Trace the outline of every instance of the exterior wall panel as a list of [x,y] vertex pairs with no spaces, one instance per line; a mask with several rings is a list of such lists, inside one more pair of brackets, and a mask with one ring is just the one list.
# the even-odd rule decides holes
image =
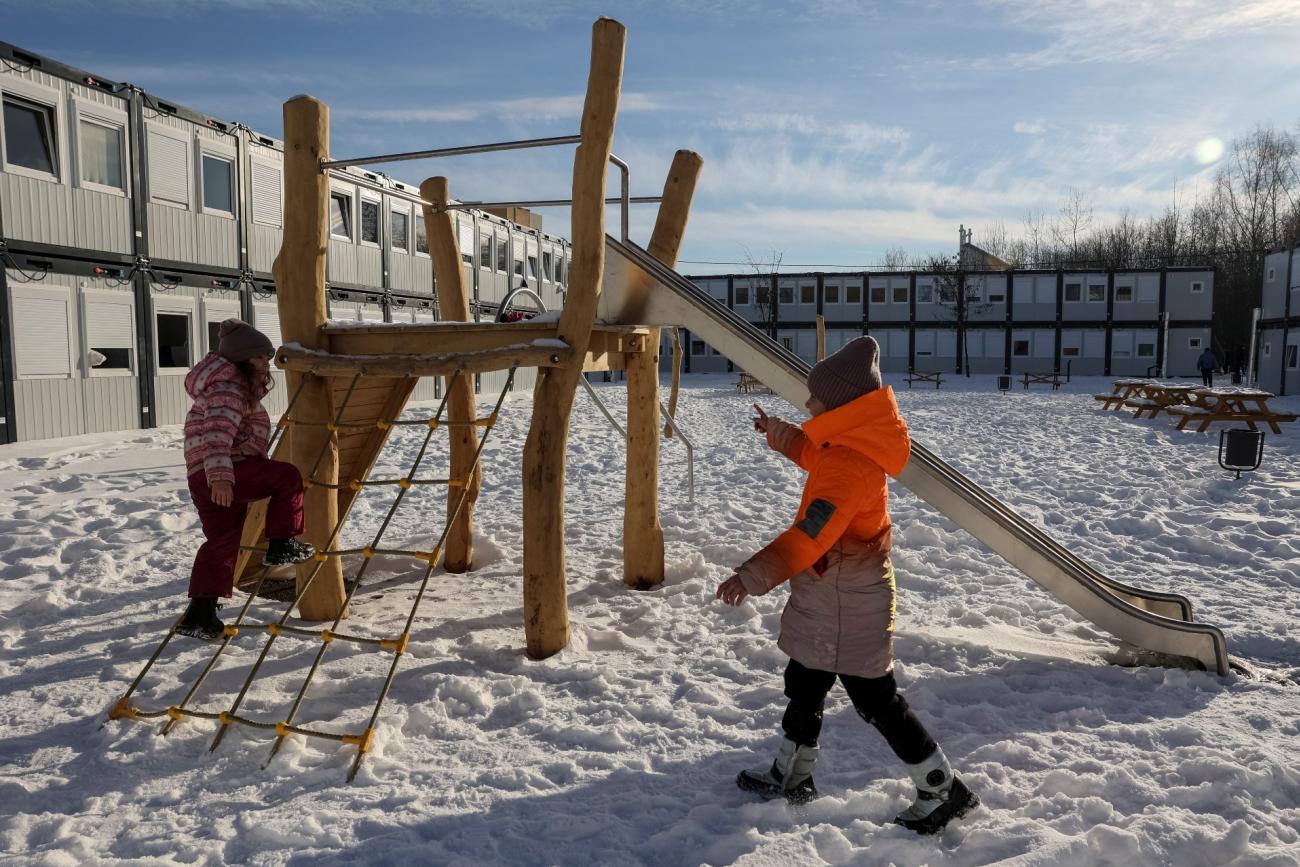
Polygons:
[[11,242],[17,240],[71,247],[76,244],[72,215],[70,188],[65,184],[7,173],[0,173],[0,199],[3,203],[5,237]]
[[231,269],[239,269],[237,222],[233,219],[207,214],[194,214],[196,238],[196,255],[194,261],[200,264]]
[[80,383],[76,378],[56,380],[51,379],[19,380],[15,383],[15,400],[17,441],[26,441],[77,435],[84,432]]
[[75,187],[72,191],[74,222],[74,245],[82,250],[110,252],[126,255],[132,254],[131,206],[128,197]]
[[147,206],[147,211],[149,230],[149,253],[151,258],[183,262],[196,261],[197,254],[193,221],[193,216],[188,210],[150,202]]
[[85,409],[84,433],[94,433],[136,429],[139,425],[139,402],[137,380],[135,376],[116,377],[89,377],[82,380]]

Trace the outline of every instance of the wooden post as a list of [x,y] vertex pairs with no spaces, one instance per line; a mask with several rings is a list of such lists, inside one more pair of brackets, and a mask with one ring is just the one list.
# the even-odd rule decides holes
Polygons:
[[561,650],[569,641],[564,546],[565,465],[570,414],[599,299],[604,262],[604,217],[607,170],[619,100],[626,33],[622,24],[604,17],[593,24],[591,65],[581,123],[581,140],[574,157],[571,230],[572,252],[569,289],[556,334],[574,350],[574,361],[566,367],[539,369],[535,389],[532,421],[525,447],[523,485],[524,559],[524,617],[528,656],[543,659]]
[[[671,419],[675,419],[679,393],[682,358],[682,348],[679,329],[673,326],[670,330],[672,349],[671,374],[671,386],[668,404],[668,414]],[[664,432],[665,437],[671,438],[673,434],[672,424],[665,423]]]
[[[643,351],[628,356],[627,459],[625,481],[624,549],[624,582],[639,590],[651,589],[664,581],[664,542],[658,512],[659,449],[659,361],[660,328],[651,328]],[[666,181],[656,223],[647,252],[669,268],[675,267],[702,161],[700,155],[681,149],[676,153]],[[641,293],[648,293],[650,286],[640,286]]]
[[818,314],[816,318],[816,357],[819,362],[825,359],[826,352],[826,339],[824,315]]
[[[284,104],[284,195],[282,247],[271,269],[276,283],[282,342],[296,342],[309,349],[327,349],[321,328],[327,320],[325,285],[329,191],[328,176],[321,171],[320,160],[327,158],[329,146],[329,109],[324,103],[307,96],[297,96]],[[313,621],[330,621],[341,615],[345,596],[340,559],[332,555],[324,564],[311,561],[296,566],[299,592],[314,570],[316,574],[298,607],[301,618]],[[289,431],[289,458],[305,475],[316,465],[315,478],[325,484],[337,484],[339,456],[336,434],[323,427],[298,426]],[[306,526],[303,537],[322,551],[328,545],[338,519],[337,492],[318,484],[308,487],[304,495]],[[296,419],[305,422],[333,422],[335,413],[329,380],[310,376],[295,404]],[[294,393],[303,374],[287,373],[288,393]],[[324,458],[315,462],[324,447]]]
[[[420,186],[421,198],[438,208],[425,205],[423,209],[437,291],[440,318],[447,321],[470,321],[470,298],[460,257],[454,212],[446,209],[449,199],[447,179],[443,176],[426,179]],[[473,513],[481,485],[482,469],[473,465],[479,437],[473,426],[450,427],[450,478],[469,480],[464,504],[450,526],[446,540],[444,565],[448,572],[461,573],[472,568],[473,532]],[[445,376],[447,395],[447,419],[453,422],[469,422],[475,418],[475,398],[472,376]],[[461,488],[450,487],[448,491],[448,514],[449,518],[461,496]]]

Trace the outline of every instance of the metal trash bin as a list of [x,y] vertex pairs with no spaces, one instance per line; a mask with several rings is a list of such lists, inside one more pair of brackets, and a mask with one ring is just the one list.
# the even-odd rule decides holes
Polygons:
[[1237,428],[1221,431],[1218,459],[1220,465],[1223,469],[1236,472],[1236,478],[1240,478],[1241,471],[1255,471],[1261,465],[1264,435],[1262,431]]
[[998,375],[997,380],[997,386],[999,391],[1007,392],[1011,387],[1011,375]]

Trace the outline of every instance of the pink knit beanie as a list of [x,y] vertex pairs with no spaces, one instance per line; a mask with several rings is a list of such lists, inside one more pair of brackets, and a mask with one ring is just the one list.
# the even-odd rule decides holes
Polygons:
[[234,362],[246,361],[257,356],[274,356],[275,348],[267,337],[248,323],[233,317],[222,322],[219,331],[219,354],[228,360]]
[[881,388],[882,382],[879,366],[879,347],[877,341],[869,336],[862,336],[846,344],[839,350],[814,366],[808,377],[808,387],[811,395],[821,401],[828,410],[834,409],[868,393]]

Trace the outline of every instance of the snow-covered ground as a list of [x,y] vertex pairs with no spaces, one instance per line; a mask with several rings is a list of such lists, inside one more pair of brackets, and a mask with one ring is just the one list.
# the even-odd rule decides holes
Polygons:
[[[354,748],[294,736],[264,771],[269,734],[236,726],[215,754],[207,752],[216,724],[190,720],[162,738],[156,722],[102,722],[182,606],[188,567],[201,535],[184,487],[179,428],[0,446],[0,851],[9,863],[494,864],[1294,865],[1300,863],[1300,535],[1300,426],[1267,438],[1262,469],[1236,480],[1215,465],[1218,435],[1174,431],[1173,421],[1102,412],[1089,395],[1110,382],[1080,378],[1063,390],[997,393],[989,376],[898,392],[914,436],[1100,569],[1125,582],[1186,594],[1260,678],[1107,664],[1116,644],[900,487],[892,490],[899,588],[898,673],[901,686],[984,805],[936,838],[920,838],[888,821],[911,795],[899,763],[836,689],[828,706],[817,780],[824,797],[803,809],[755,801],[733,785],[738,769],[770,763],[783,703],[776,633],[785,590],[729,610],[712,593],[731,568],[786,526],[797,506],[802,474],[762,446],[748,420],[751,399],[788,418],[803,417],[772,395],[738,396],[728,376],[686,376],[679,415],[696,443],[696,498],[688,502],[683,445],[665,441],[661,496],[669,575],[660,590],[636,593],[621,584],[622,444],[585,395],[578,396],[570,450],[567,543],[572,642],[560,655],[538,663],[522,653],[520,459],[531,408],[529,395],[512,396],[484,454],[486,484],[478,511],[477,571],[463,575],[435,574],[368,755],[354,783],[344,782]],[[392,656],[332,644],[298,721],[337,731],[363,729]],[[383,636],[399,632],[421,571],[408,561],[378,558],[345,630]],[[319,643],[283,637],[276,644],[243,712],[270,721],[282,719]],[[178,702],[212,647],[176,639],[136,699],[151,708]],[[444,512],[435,492],[415,490],[398,513],[383,546],[431,547]],[[264,638],[239,636],[194,703],[208,711],[228,708]],[[373,489],[356,508],[345,543],[368,543],[393,489]],[[377,475],[397,476],[415,455],[418,431],[406,428],[385,454]],[[625,389],[613,383],[598,392],[621,414]],[[445,438],[437,436],[429,477],[445,464]],[[279,606],[256,602],[256,620],[275,618]]]

